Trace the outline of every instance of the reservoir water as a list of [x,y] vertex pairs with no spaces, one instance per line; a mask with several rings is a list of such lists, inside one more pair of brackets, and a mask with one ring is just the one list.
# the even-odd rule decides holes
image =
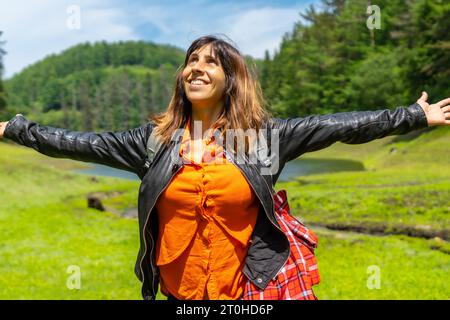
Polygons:
[[[301,158],[288,162],[283,169],[278,181],[288,181],[295,178],[295,177],[321,173],[326,173],[344,171],[364,171],[364,167],[362,163],[358,161],[335,159],[302,159]],[[130,172],[109,167],[104,165],[89,163],[91,167],[87,169],[82,169],[72,170],[75,172],[89,175],[106,176],[126,179],[135,180],[139,180],[139,178],[134,174]]]

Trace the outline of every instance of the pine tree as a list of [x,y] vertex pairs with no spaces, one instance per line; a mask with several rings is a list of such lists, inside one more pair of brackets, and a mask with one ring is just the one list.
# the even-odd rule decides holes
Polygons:
[[80,107],[82,123],[82,131],[93,131],[95,123],[95,115],[93,111],[91,100],[89,94],[89,90],[88,83],[82,80],[78,88],[79,103]]
[[[2,81],[2,77],[4,69],[3,60],[3,55],[7,53],[2,48],[4,41],[0,41],[0,115],[5,115],[6,117],[6,95]],[[0,33],[0,37],[1,37],[3,32],[1,30]]]
[[416,59],[417,63],[412,73],[416,71],[414,79],[415,80],[412,84],[414,92],[417,95],[421,88],[425,87],[429,88],[429,93],[438,99],[447,97],[450,81],[450,58],[449,54],[450,48],[450,35],[448,31],[450,27],[450,5],[447,1],[433,0],[427,0],[419,3],[417,7],[416,21],[418,30],[423,30],[417,35],[418,43],[418,47],[422,49],[417,52]]
[[131,127],[131,115],[133,107],[132,102],[132,95],[133,85],[132,80],[129,73],[126,67],[120,74],[120,104],[122,108],[122,112],[121,127],[124,129]]
[[150,114],[154,113],[153,94],[152,79],[150,73],[146,73],[143,80],[137,82],[136,89],[136,93],[138,96],[138,108],[140,115],[140,123],[143,124],[147,122]]

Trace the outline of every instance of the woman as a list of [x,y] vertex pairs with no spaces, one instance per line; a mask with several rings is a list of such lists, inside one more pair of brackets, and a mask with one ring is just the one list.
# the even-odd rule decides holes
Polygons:
[[[324,148],[338,141],[353,144],[363,143],[394,134],[404,134],[416,129],[434,125],[450,125],[450,98],[428,105],[426,93],[415,103],[407,107],[374,111],[350,112],[285,119],[271,118],[263,108],[259,85],[248,69],[242,55],[232,45],[214,36],[205,36],[194,41],[188,49],[183,66],[177,74],[175,91],[166,112],[156,117],[141,127],[117,133],[74,132],[59,128],[41,126],[17,115],[9,121],[1,123],[0,135],[52,157],[62,157],[103,164],[133,172],[141,178],[138,203],[140,238],[140,248],[136,262],[135,273],[142,283],[142,295],[144,299],[155,299],[159,283],[164,294],[176,299],[241,299],[247,278],[262,291],[283,266],[289,256],[289,242],[274,217],[272,190],[286,162],[296,158],[304,153]],[[260,149],[253,136],[246,136],[241,132],[254,129],[267,135],[271,157],[252,161],[250,155]],[[152,132],[162,144],[153,160],[149,162],[146,144]],[[230,141],[225,138],[230,131],[239,139]]]

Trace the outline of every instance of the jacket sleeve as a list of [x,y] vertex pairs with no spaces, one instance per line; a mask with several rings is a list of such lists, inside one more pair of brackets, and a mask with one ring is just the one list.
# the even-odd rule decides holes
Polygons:
[[20,114],[10,120],[7,125],[4,132],[4,137],[12,140],[19,144],[32,148],[41,153],[51,157],[62,158],[68,158],[85,162],[90,162],[102,164],[116,168],[126,170],[140,175],[146,156],[146,142],[152,128],[152,124],[148,123],[140,127],[120,132],[106,132],[102,133],[69,131],[69,130],[47,126],[42,126],[34,122],[28,120]]
[[404,134],[417,129],[423,128],[428,126],[426,115],[422,108],[419,104],[416,103],[407,107],[398,107],[393,110],[388,109],[373,111],[358,111],[346,112],[324,115],[313,115],[302,118],[274,119],[274,123],[273,128],[278,129],[280,157],[285,161],[289,161],[294,159],[304,153],[322,149],[338,141],[348,144],[360,144],[391,135],[397,135]]

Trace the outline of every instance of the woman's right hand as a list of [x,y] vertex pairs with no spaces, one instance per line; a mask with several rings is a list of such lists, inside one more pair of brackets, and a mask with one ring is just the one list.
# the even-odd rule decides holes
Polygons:
[[3,138],[4,133],[6,126],[8,122],[8,121],[6,122],[0,122],[0,138]]
[[[9,121],[5,121],[7,122],[0,122],[0,138],[3,138],[6,127]],[[18,114],[15,115],[17,116],[24,116],[20,113]]]

